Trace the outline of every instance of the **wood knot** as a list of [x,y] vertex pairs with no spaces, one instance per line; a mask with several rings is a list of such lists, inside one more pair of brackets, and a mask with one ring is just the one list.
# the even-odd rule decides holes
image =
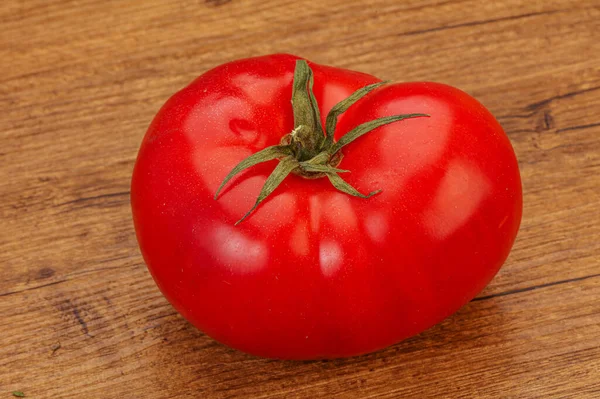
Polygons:
[[550,109],[544,109],[539,113],[540,115],[536,119],[535,131],[539,133],[548,131],[555,130],[556,124],[555,126],[555,121]]
[[51,277],[55,274],[55,270],[46,266],[38,271],[37,276],[38,279],[46,279]]

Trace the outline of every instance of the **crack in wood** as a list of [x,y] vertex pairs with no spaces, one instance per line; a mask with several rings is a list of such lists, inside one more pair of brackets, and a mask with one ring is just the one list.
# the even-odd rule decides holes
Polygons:
[[526,110],[533,112],[537,111],[547,105],[556,100],[564,99],[574,97],[578,95],[595,91],[600,89],[600,86],[596,86],[591,88],[573,91],[565,94],[559,95],[554,96],[538,102],[530,104],[526,108]]
[[12,295],[34,290],[51,286],[55,285],[68,281],[67,279],[62,279],[64,280],[61,280],[33,287],[27,288],[21,290],[4,292],[5,293],[0,293],[0,297]]
[[600,123],[591,123],[593,124],[588,124],[584,125],[574,126],[562,128],[557,130],[557,133],[560,133],[568,131],[579,130],[591,128],[596,127],[600,127]]
[[100,199],[117,197],[126,196],[130,196],[130,191],[124,191],[122,192],[111,193],[96,195],[97,196],[85,197],[79,198],[61,203],[56,205],[56,207],[60,207],[65,205],[83,203]]
[[553,282],[539,285],[517,289],[507,291],[484,296],[474,298],[472,301],[481,301],[499,297],[512,295],[520,293],[527,292],[549,287],[575,282],[582,281],[595,278],[600,277],[600,273],[598,274],[588,275],[586,276],[563,280]]
[[492,19],[480,21],[474,21],[453,25],[442,26],[438,27],[420,30],[410,31],[404,32],[399,34],[398,36],[403,36],[418,35],[427,33],[436,32],[474,26],[482,25],[499,22],[514,20],[532,17],[537,16],[559,13],[566,10],[550,10],[552,11],[535,12],[513,16]]

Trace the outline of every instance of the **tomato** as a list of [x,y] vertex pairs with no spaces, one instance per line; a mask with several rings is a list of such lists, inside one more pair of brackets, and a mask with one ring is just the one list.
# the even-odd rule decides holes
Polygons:
[[[310,63],[291,55],[279,54],[234,61],[209,70],[169,99],[154,118],[140,147],[131,182],[131,200],[136,234],[145,261],[161,292],[187,320],[214,339],[250,354],[280,359],[309,359],[347,357],[381,349],[427,329],[458,310],[489,283],[508,256],[520,224],[522,208],[521,182],[515,154],[503,129],[486,108],[468,94],[447,85],[427,82],[377,84],[380,80],[367,74]],[[396,114],[404,117],[371,129],[317,165],[326,172],[304,169],[315,154],[366,124]],[[246,158],[271,146],[287,151],[244,170],[225,183],[216,200],[215,194],[231,170]],[[340,114],[330,143],[323,141],[328,112],[364,86],[371,87]],[[265,183],[272,184],[272,173],[280,175],[275,188],[250,214]],[[299,119],[313,124],[308,139],[317,141],[309,145],[300,139]],[[352,186],[359,192],[377,194],[362,199]]]

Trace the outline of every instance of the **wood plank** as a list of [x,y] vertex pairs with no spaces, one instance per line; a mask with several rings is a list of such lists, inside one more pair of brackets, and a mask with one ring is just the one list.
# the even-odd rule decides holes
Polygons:
[[[10,0],[0,3],[0,185],[2,226],[0,233],[0,395],[18,389],[35,398],[173,397],[332,398],[460,397],[600,398],[600,105],[600,6],[596,0],[549,0],[544,2],[455,0],[363,1],[325,0],[319,2],[282,0],[180,1]],[[508,132],[520,162],[525,195],[523,224],[514,250],[500,273],[479,297],[442,324],[384,351],[356,358],[326,362],[281,362],[254,358],[219,345],[185,322],[159,293],[143,263],[135,239],[129,210],[129,181],[139,143],[151,118],[168,96],[211,67],[232,59],[281,51],[295,53],[321,63],[365,71],[387,79],[443,81],[466,90],[488,106]]]

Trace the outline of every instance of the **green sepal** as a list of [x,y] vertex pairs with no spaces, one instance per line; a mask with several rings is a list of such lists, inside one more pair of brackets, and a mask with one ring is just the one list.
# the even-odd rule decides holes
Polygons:
[[218,197],[220,192],[230,179],[239,173],[246,169],[258,164],[293,154],[289,146],[271,146],[249,156],[236,165],[225,178],[217,190],[214,196],[215,201]]
[[280,160],[277,166],[269,176],[263,186],[254,206],[239,220],[234,224],[237,225],[247,218],[260,204],[265,199],[271,194],[292,171],[299,166],[298,161],[291,155]]
[[367,133],[381,126],[405,119],[420,117],[430,117],[426,114],[415,113],[413,114],[408,114],[391,116],[379,118],[362,124],[358,126],[340,138],[329,150],[329,154],[332,155],[339,151],[341,148]]
[[306,172],[329,173],[344,173],[351,172],[348,170],[340,169],[333,167],[329,165],[316,164],[312,164],[305,162],[300,162],[300,168]]
[[389,82],[387,80],[369,85],[355,91],[352,95],[336,104],[329,112],[326,119],[326,137],[323,148],[329,148],[333,143],[338,117],[343,113],[351,106],[370,92],[379,87]]
[[356,197],[365,198],[369,198],[374,195],[378,194],[383,190],[377,190],[373,191],[366,195],[361,193],[335,173],[327,173],[327,176],[332,184],[336,189],[345,193]]

